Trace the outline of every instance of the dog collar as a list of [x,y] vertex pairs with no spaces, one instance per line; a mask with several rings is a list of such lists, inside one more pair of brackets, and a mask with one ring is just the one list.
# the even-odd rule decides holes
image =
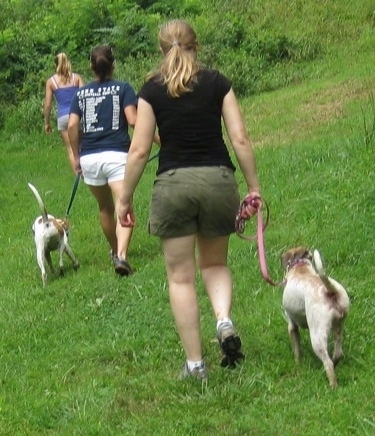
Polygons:
[[289,262],[288,261],[287,267],[287,271],[294,267],[299,266],[305,265],[309,263],[307,260],[303,259],[299,259],[297,260],[293,260]]

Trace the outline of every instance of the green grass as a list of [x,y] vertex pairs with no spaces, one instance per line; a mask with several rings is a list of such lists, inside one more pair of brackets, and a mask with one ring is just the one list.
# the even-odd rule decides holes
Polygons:
[[[373,55],[357,53],[354,64],[344,69],[345,55],[337,56],[314,80],[241,102],[251,135],[254,141],[263,196],[270,205],[271,219],[264,236],[269,273],[275,281],[283,278],[279,258],[285,248],[300,244],[320,249],[328,273],[344,284],[350,294],[351,308],[345,327],[344,359],[337,367],[339,390],[330,390],[321,364],[312,352],[307,332],[302,334],[304,356],[300,366],[293,359],[281,306],[282,289],[269,286],[261,277],[255,242],[246,242],[233,235],[230,247],[230,260],[235,286],[233,316],[243,341],[247,360],[234,372],[220,368],[213,313],[198,277],[197,284],[200,297],[203,347],[210,374],[208,385],[176,379],[184,358],[170,311],[164,266],[158,239],[148,236],[146,229],[149,202],[156,162],[150,162],[135,196],[137,223],[129,257],[137,272],[127,280],[116,277],[109,262],[108,249],[99,227],[95,202],[84,185],[80,185],[71,212],[71,245],[82,266],[76,274],[66,258],[66,278],[49,275],[47,287],[42,287],[30,226],[39,212],[35,199],[26,184],[30,181],[40,190],[50,213],[64,215],[74,181],[60,138],[36,134],[26,137],[15,134],[12,139],[3,138],[0,179],[1,347],[0,434],[23,435],[81,434],[85,435],[160,434],[193,435],[197,434],[250,435],[371,435],[375,433],[374,391],[375,323],[373,266],[375,262],[374,231],[375,209],[374,167],[375,147],[374,138]],[[255,233],[254,220],[248,223],[247,233]],[[245,194],[245,185],[238,172],[241,193]]]

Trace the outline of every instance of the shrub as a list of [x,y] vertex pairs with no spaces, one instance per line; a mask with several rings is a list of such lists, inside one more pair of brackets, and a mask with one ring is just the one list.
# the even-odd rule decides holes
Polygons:
[[116,49],[118,59],[122,60],[129,56],[135,57],[147,55],[154,55],[157,48],[156,41],[156,30],[159,22],[159,18],[157,15],[147,14],[139,8],[133,8],[129,10],[121,23],[114,27],[110,34],[110,40],[112,44]]
[[[21,102],[10,111],[8,112],[4,128],[5,133],[10,135],[10,137],[16,133],[21,131],[27,134],[37,131],[43,131],[43,101],[37,96],[32,96]],[[54,110],[51,119],[56,115]]]

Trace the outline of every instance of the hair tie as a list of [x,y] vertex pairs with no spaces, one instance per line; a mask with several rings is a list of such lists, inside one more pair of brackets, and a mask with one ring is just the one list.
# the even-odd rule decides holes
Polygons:
[[172,46],[178,46],[181,44],[177,41],[175,39],[172,43]]

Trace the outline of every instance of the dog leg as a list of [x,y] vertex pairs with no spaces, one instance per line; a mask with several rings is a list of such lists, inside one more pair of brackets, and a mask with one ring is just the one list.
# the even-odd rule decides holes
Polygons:
[[75,271],[76,270],[80,267],[79,263],[75,257],[71,248],[69,244],[67,243],[66,242],[65,248],[66,249],[64,249],[66,253],[73,263],[73,267]]
[[322,361],[329,383],[332,388],[337,388],[337,381],[333,362],[330,357],[328,353],[328,334],[324,331],[315,332],[310,330],[310,334],[312,347],[317,357]]
[[333,357],[332,359],[335,367],[344,355],[342,347],[343,339],[343,320],[341,319],[338,323],[334,324],[332,329],[334,340],[334,348]]
[[47,277],[44,264],[45,258],[44,248],[41,246],[37,246],[37,260],[39,267],[41,271],[42,277],[42,281],[44,287],[46,285]]
[[59,249],[59,266],[60,276],[63,277],[64,275],[64,271],[63,258],[64,248],[62,244]]
[[293,322],[293,321],[289,320],[288,323],[288,331],[292,346],[294,355],[295,361],[298,362],[301,360],[301,356],[300,335],[298,326]]
[[54,268],[52,262],[52,260],[50,252],[46,252],[45,255],[46,260],[50,269],[51,273],[54,273]]

